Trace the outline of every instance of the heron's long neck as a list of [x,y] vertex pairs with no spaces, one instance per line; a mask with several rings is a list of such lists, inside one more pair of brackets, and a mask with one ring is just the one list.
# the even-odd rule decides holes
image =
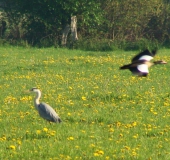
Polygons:
[[36,96],[34,100],[34,103],[36,107],[37,108],[40,103],[39,101],[41,96],[41,92],[39,91],[37,91],[36,94]]

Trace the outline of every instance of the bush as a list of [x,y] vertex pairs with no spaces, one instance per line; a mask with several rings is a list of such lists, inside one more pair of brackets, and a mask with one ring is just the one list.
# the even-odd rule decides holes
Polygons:
[[85,38],[83,39],[84,38],[80,39],[74,44],[74,48],[79,49],[85,50],[96,51],[110,51],[118,49],[116,45],[109,40],[107,39],[91,38]]
[[111,51],[119,49],[126,50],[126,51],[131,50],[142,50],[147,48],[152,49],[160,48],[161,46],[161,44],[157,41],[156,40],[152,41],[147,39],[141,39],[137,41],[132,42],[130,41],[113,41],[105,39],[92,38],[90,39],[83,39],[79,40],[75,45],[74,43],[74,48],[79,49],[85,50],[98,51]]
[[127,51],[130,50],[142,50],[147,48],[152,49],[160,48],[161,46],[161,45],[157,40],[151,41],[153,40],[144,39],[140,39],[140,40],[132,42],[128,41],[126,41],[120,42],[119,47],[119,48]]

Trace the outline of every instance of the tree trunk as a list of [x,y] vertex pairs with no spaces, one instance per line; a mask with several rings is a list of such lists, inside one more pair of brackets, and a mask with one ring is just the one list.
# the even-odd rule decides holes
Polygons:
[[70,31],[70,25],[67,24],[63,31],[62,36],[62,40],[61,44],[62,46],[66,46],[67,42],[67,38],[68,34]]
[[70,24],[69,26],[68,23],[63,31],[62,36],[62,40],[61,44],[62,46],[66,46],[67,42],[67,38],[71,28],[71,42],[73,44],[77,39],[78,41],[77,30],[77,20],[76,16],[72,16],[71,19],[71,26],[70,28]]
[[77,39],[78,41],[77,30],[77,17],[76,16],[72,16],[71,19],[71,34],[72,42],[76,41]]

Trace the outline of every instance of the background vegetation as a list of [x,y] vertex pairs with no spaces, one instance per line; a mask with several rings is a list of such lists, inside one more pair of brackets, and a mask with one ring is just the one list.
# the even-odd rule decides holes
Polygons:
[[[51,46],[60,47],[62,32],[65,26],[70,23],[70,19],[73,15],[77,16],[78,22],[78,34],[79,40],[74,44],[74,48],[90,50],[113,50],[118,48],[129,49],[137,49],[149,47],[159,47],[163,45],[169,46],[170,33],[169,32],[170,24],[170,4],[169,0],[125,0],[127,1],[119,0],[107,0],[103,1],[99,0],[65,0],[67,1],[59,0],[29,0],[31,1],[23,0],[1,0],[0,5],[4,15],[2,15],[0,19],[1,29],[1,44],[7,41],[13,44],[21,44],[25,46],[30,45],[44,47]],[[4,21],[6,24],[5,28],[2,28]],[[68,38],[68,47],[70,47],[69,40]]]

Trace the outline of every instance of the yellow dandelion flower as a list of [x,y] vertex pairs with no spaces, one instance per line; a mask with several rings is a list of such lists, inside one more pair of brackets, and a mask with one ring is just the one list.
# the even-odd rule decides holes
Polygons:
[[136,126],[137,124],[137,122],[133,122],[132,125],[132,126]]
[[18,145],[21,145],[23,143],[19,140],[17,141]]
[[88,146],[92,147],[95,147],[95,144],[91,144]]
[[170,105],[166,102],[164,102],[164,106],[168,106]]
[[95,152],[94,154],[95,158],[97,156],[99,156],[99,154]]
[[101,150],[97,152],[100,154],[101,155],[105,154],[104,153],[104,151]]
[[28,129],[26,132],[27,133],[29,133]]
[[16,148],[14,145],[10,145],[9,148],[13,150],[17,149]]
[[92,94],[94,94],[94,91],[91,91]]
[[119,137],[123,137],[123,134],[121,133],[120,132]]
[[85,102],[86,98],[85,96],[84,96],[82,96],[82,100],[84,100]]
[[54,136],[56,133],[56,131],[51,131],[50,130],[49,135]]
[[4,140],[6,140],[6,136],[4,135],[2,138],[2,140],[6,141]]
[[159,132],[159,134],[163,135],[165,133],[163,132]]
[[74,137],[68,137],[67,140],[74,140]]
[[152,127],[151,124],[146,125],[149,127],[147,128],[151,128]]
[[69,113],[67,113],[68,116],[72,116],[71,115],[70,111]]
[[138,138],[138,134],[134,135],[133,138],[136,138],[134,139]]
[[71,91],[73,89],[70,85],[69,88]]
[[130,147],[128,146],[123,147],[127,150],[130,150]]
[[36,130],[37,135],[38,134],[41,134],[41,130]]
[[121,122],[117,122],[116,126],[117,124],[117,127],[119,127],[121,126]]
[[96,86],[92,88],[97,89],[100,87]]
[[83,133],[87,132],[85,130],[81,130],[82,134]]
[[53,136],[56,134],[52,132],[51,133],[50,131],[50,135]]
[[75,148],[78,149],[80,147],[76,145]]
[[48,132],[48,129],[47,128],[43,128],[44,133],[45,132]]
[[132,153],[133,156],[137,156],[137,154],[134,150]]
[[97,150],[94,154],[94,156],[100,156],[104,155],[104,151],[100,150]]
[[110,127],[109,132],[114,132],[114,130],[115,129],[111,128]]

